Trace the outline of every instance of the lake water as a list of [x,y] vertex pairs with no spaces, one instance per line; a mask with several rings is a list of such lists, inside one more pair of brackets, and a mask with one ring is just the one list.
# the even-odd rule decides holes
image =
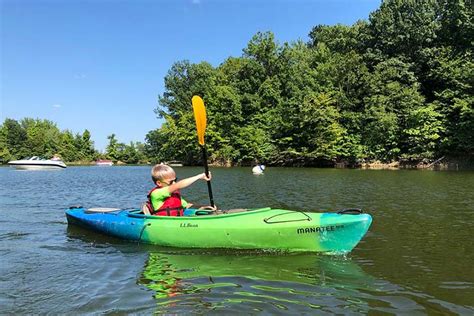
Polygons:
[[[391,313],[412,315],[437,314],[474,314],[474,172],[393,171],[321,169],[268,168],[263,176],[253,176],[249,168],[213,168],[213,191],[216,204],[223,209],[267,206],[308,211],[331,211],[351,207],[360,207],[373,216],[373,224],[363,241],[348,256],[333,256],[309,254],[284,254],[241,251],[185,250],[138,244],[105,236],[67,225],[64,210],[73,204],[87,207],[138,207],[152,186],[149,167],[71,167],[58,171],[19,171],[0,167],[0,314],[68,314],[188,313],[253,314],[261,312],[276,314],[324,314]],[[181,192],[189,202],[208,204],[207,186],[201,181]],[[202,172],[201,168],[176,168],[179,179]]]

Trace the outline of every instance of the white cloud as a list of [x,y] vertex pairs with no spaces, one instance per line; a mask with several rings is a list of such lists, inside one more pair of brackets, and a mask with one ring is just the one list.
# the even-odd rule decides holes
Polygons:
[[80,73],[76,74],[74,76],[75,79],[85,79],[87,77],[86,74]]
[[201,2],[201,0],[192,0],[192,4],[199,5]]
[[63,106],[60,104],[53,104],[52,107],[56,108],[60,108]]

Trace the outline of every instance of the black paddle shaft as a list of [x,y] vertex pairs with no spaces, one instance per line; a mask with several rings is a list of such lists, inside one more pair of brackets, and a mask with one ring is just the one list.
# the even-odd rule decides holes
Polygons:
[[[206,147],[203,145],[202,144],[203,161],[205,169],[205,173],[208,178],[209,176],[209,172],[207,160],[207,154]],[[213,207],[215,206],[214,203],[212,191],[211,183],[210,181],[206,181],[207,183],[210,201],[211,206]]]

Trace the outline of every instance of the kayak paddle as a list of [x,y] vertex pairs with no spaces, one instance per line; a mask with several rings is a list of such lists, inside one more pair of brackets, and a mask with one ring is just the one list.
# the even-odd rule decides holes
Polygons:
[[[199,143],[202,149],[204,168],[205,166],[205,173],[208,178],[209,174],[207,159],[207,153],[205,145],[204,136],[207,122],[205,106],[203,101],[201,97],[197,96],[192,96],[192,102],[197,131]],[[211,206],[214,207],[214,203],[212,191],[211,182],[207,181],[208,190],[209,194],[210,202]]]

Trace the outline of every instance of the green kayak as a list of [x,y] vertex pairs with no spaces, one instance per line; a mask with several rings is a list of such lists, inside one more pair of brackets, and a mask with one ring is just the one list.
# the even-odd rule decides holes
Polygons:
[[255,249],[289,251],[300,251],[334,253],[343,253],[351,251],[359,242],[367,232],[372,220],[370,215],[352,210],[335,213],[318,213],[265,208],[246,210],[234,210],[219,212],[192,210],[185,210],[185,216],[177,217],[144,215],[138,210],[102,209],[86,209],[82,207],[73,207],[65,211],[68,223],[77,225],[119,238],[163,246],[187,248],[212,248]]

